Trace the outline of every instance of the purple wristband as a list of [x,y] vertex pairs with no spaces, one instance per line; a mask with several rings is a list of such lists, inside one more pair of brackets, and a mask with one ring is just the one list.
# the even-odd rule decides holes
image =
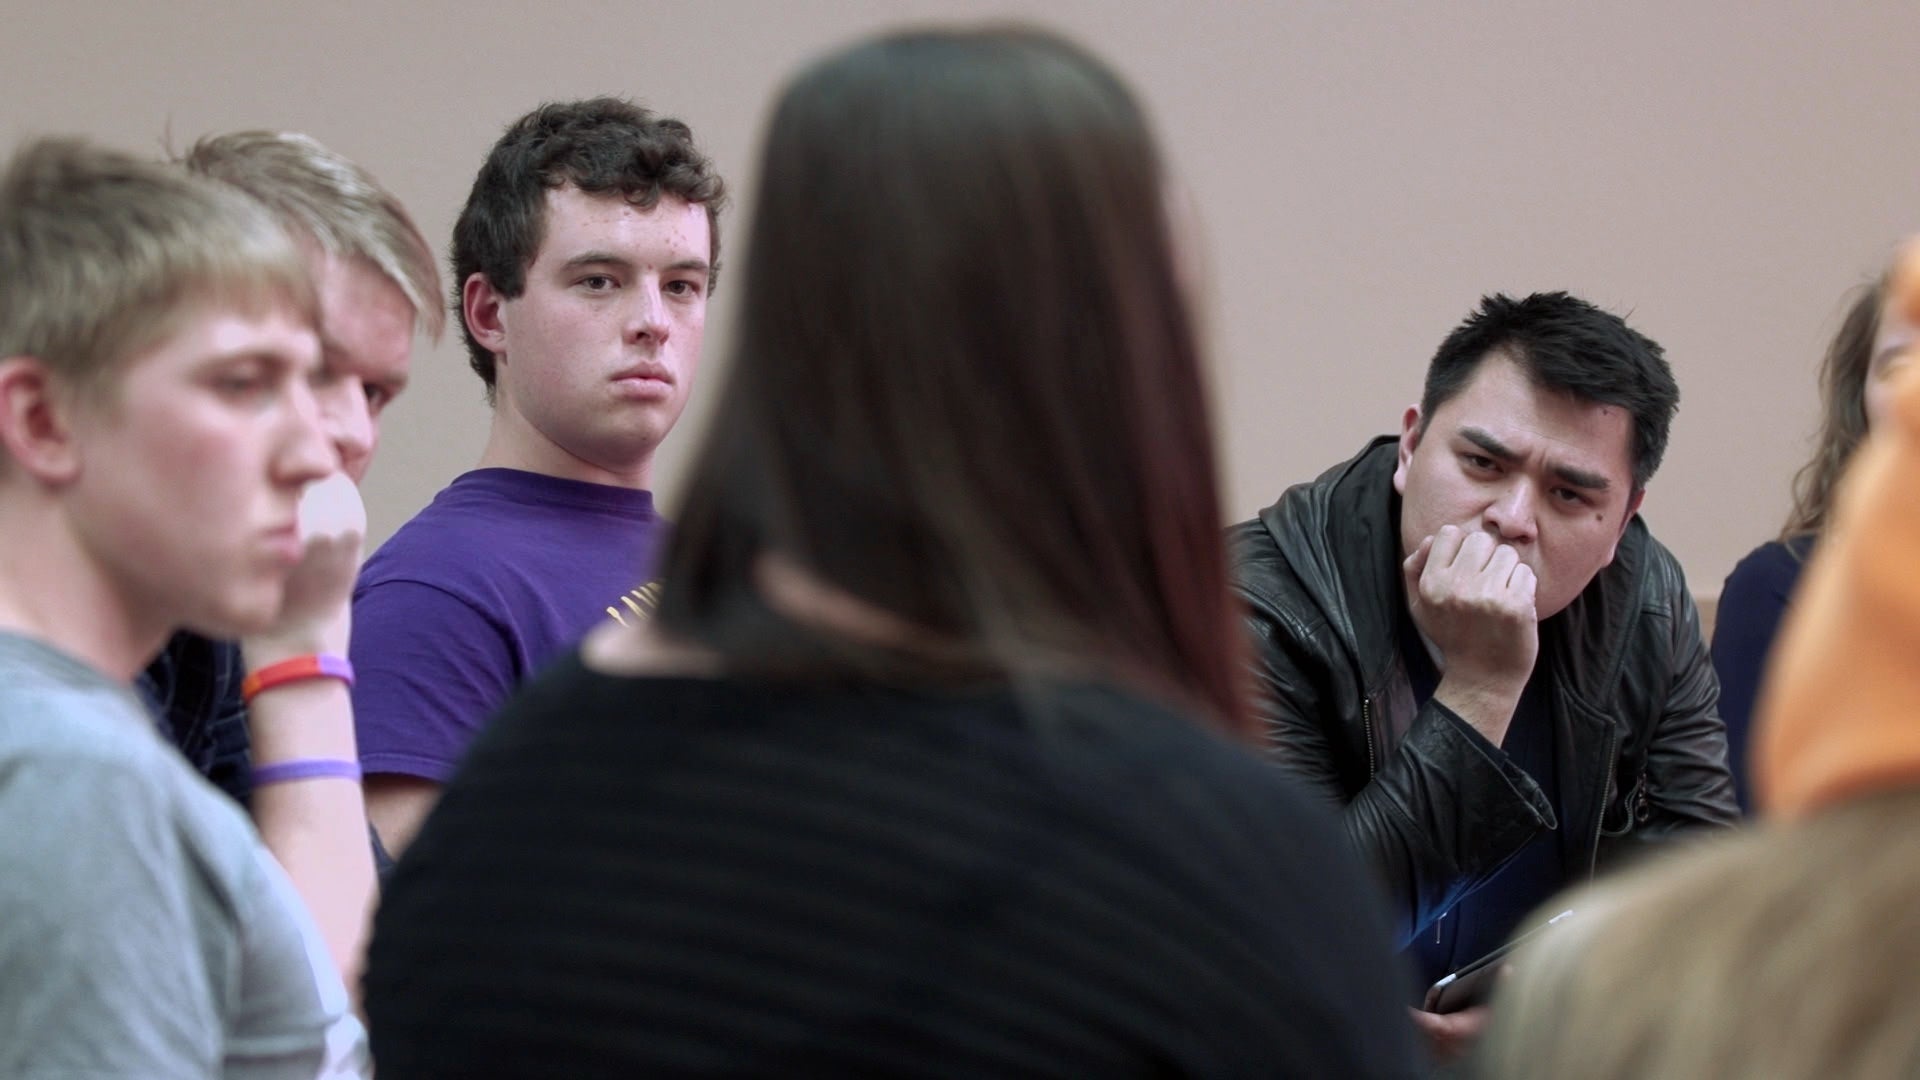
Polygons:
[[355,761],[339,759],[306,758],[274,763],[253,768],[251,778],[255,787],[307,779],[334,778],[358,781],[362,776],[361,766]]

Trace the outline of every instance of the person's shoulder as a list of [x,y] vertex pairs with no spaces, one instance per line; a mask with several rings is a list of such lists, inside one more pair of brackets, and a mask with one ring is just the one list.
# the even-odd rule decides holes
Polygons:
[[230,693],[236,693],[244,674],[244,662],[237,642],[210,638],[186,629],[174,634],[140,675],[163,702],[174,703],[187,699],[195,709],[210,709]]
[[[724,710],[732,684],[722,680],[608,673],[586,663],[578,645],[557,651],[500,702],[466,747],[461,774],[524,773],[533,763],[574,752],[583,744],[598,747],[600,751],[578,765],[585,772],[604,769],[621,772],[631,767],[621,756],[674,728],[676,718],[688,712],[701,715]],[[704,734],[706,727],[697,724],[687,731]]]
[[1329,806],[1254,752],[1199,727],[1192,718],[1121,691],[1086,689],[1068,697],[1068,706],[1080,723],[1075,738],[1056,740],[1043,761],[1050,806],[1036,829],[1050,829],[1064,851],[1091,853],[1088,858],[1063,858],[1051,871],[1068,881],[1098,881],[1096,888],[1119,904],[1159,909],[1158,928],[1132,944],[1150,951],[1179,938],[1199,954],[1223,932],[1235,940],[1233,960],[1216,953],[1209,962],[1232,966],[1251,979],[1289,981],[1282,969],[1312,953],[1315,964],[1362,966],[1352,978],[1377,984],[1373,1004],[1387,1005],[1387,921]]
[[[1672,658],[1675,646],[1705,645],[1698,615],[1698,607],[1679,559],[1657,538],[1643,518],[1636,514],[1628,523],[1610,564],[1602,568],[1562,618],[1562,626],[1584,624],[1591,637],[1571,639],[1577,652],[1583,639],[1593,651],[1589,659],[1624,653],[1631,658],[1642,658],[1661,668]],[[1611,669],[1604,663],[1582,664],[1577,667],[1600,673]]]
[[7,736],[0,739],[0,759],[41,764],[64,785],[112,792],[115,800],[144,800],[150,807],[188,802],[199,794],[216,795],[163,738],[153,723],[128,696],[105,691],[27,690],[5,692],[0,701],[26,723],[9,723]]
[[1224,808],[1257,809],[1257,818],[1323,818],[1324,810],[1300,792],[1291,779],[1260,758],[1253,748],[1232,743],[1184,712],[1112,685],[1086,682],[1061,689],[1054,699],[1065,737],[1047,746],[1052,769],[1092,781],[1098,790],[1126,791],[1134,807],[1156,804],[1204,816]]
[[142,833],[182,832],[230,877],[245,852],[249,830],[238,807],[207,784],[161,736],[130,696],[108,688],[76,688],[44,685],[12,686],[0,694],[0,706],[17,718],[0,733],[0,772],[8,776],[3,788],[8,799],[37,813],[67,815],[56,808],[67,805],[93,822],[82,827],[91,833],[116,827],[113,822]]
[[56,761],[76,776],[87,772],[134,773],[150,771],[170,753],[155,725],[130,690],[107,682],[105,677],[48,654],[47,664],[9,653],[0,657],[0,710],[9,720],[0,726],[0,759]]
[[1666,606],[1688,589],[1685,572],[1679,560],[1666,545],[1657,538],[1643,517],[1637,514],[1629,520],[1616,549],[1615,558],[1595,576],[1595,583],[1618,581],[1629,586],[1638,581],[1641,602]]
[[[517,687],[511,698],[504,703],[489,727],[542,729],[552,723],[563,722],[608,709],[619,712],[644,713],[650,704],[678,702],[684,698],[698,699],[701,681],[609,673],[588,665],[582,655],[583,643],[556,653],[538,672]],[[688,693],[686,687],[690,681],[696,692]]]
[[127,790],[130,795],[144,797],[157,790],[150,780],[162,773],[167,751],[157,733],[140,730],[145,718],[103,691],[28,685],[0,691],[0,708],[13,715],[0,736],[0,762],[44,767],[44,773],[78,786],[105,785],[100,790]]
[[1274,572],[1285,565],[1285,558],[1262,512],[1261,516],[1229,526],[1225,535],[1229,570],[1237,583],[1256,581],[1261,575]]
[[396,580],[445,587],[486,578],[507,559],[501,546],[493,541],[501,530],[509,528],[516,505],[490,489],[484,481],[471,479],[478,474],[467,472],[435,496],[434,500],[401,526],[367,558],[356,586],[357,595],[375,586]]
[[1230,575],[1236,589],[1260,611],[1288,622],[1336,602],[1330,599],[1341,592],[1357,552],[1372,550],[1389,518],[1393,440],[1383,435],[1372,440],[1358,454],[1329,468],[1312,480],[1291,486],[1253,519],[1229,527],[1226,537]]
[[1809,535],[1785,541],[1772,540],[1757,546],[1738,561],[1726,579],[1725,588],[1729,590],[1744,586],[1768,586],[1782,582],[1790,583],[1797,579],[1812,549],[1813,537]]
[[1381,514],[1390,494],[1397,442],[1392,436],[1375,436],[1355,455],[1332,465],[1312,479],[1289,486],[1274,503],[1261,511],[1257,521],[1275,536],[1284,538],[1291,534],[1316,543],[1328,542],[1330,530],[1352,521],[1371,522]]
[[503,514],[511,512],[514,503],[485,479],[486,470],[464,473],[437,493],[432,500],[398,528],[374,554],[374,559],[389,553],[404,553],[430,549],[446,542],[448,537],[477,532],[498,524]]
[[[357,593],[371,586],[401,580],[436,586],[462,595],[493,594],[507,581],[548,582],[561,552],[569,558],[628,540],[640,545],[664,532],[667,524],[654,513],[651,493],[512,469],[484,468],[463,473],[374,551],[363,568]],[[614,568],[616,559],[595,564]]]
[[1390,478],[1396,443],[1392,436],[1375,436],[1355,455],[1330,465],[1311,479],[1292,483],[1285,488],[1272,504],[1261,510],[1255,519],[1232,527],[1229,534],[1264,525],[1267,531],[1278,534],[1289,523],[1324,518],[1341,497],[1369,497]]
[[1234,909],[1255,898],[1264,904],[1295,888],[1324,889],[1366,916],[1384,948],[1385,923],[1371,907],[1371,896],[1331,808],[1251,746],[1240,744],[1202,725],[1190,711],[1108,682],[1068,685],[1054,698],[1064,736],[1048,739],[1042,729],[1043,775],[1061,797],[1057,827],[1082,830],[1106,842],[1111,852],[1134,852],[1134,871],[1186,896],[1196,911]]

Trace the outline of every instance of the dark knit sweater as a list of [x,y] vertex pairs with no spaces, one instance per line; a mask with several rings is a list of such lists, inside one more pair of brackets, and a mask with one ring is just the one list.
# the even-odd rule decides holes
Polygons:
[[587,671],[574,656],[527,689],[485,730],[387,887],[371,947],[365,997],[381,1079],[703,1075],[1160,1076],[1372,1076],[1409,1074],[1412,1049],[1380,905],[1324,814],[1267,766],[1162,709],[1114,689],[1088,685],[926,691],[736,680],[615,678]]

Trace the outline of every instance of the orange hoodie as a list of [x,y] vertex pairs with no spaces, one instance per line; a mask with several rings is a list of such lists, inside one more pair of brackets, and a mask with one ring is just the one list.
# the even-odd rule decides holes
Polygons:
[[[1891,412],[1855,456],[1837,495],[1833,524],[1807,568],[1762,689],[1755,760],[1757,791],[1765,813],[1790,819],[1856,795],[1895,787],[1920,786],[1920,363],[1896,375]],[[1893,293],[1910,317],[1920,314],[1920,248],[1908,248]]]

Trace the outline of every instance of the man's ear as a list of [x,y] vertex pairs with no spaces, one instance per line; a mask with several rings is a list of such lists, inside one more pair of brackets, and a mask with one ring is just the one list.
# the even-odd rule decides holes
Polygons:
[[1645,494],[1645,488],[1637,488],[1630,496],[1623,518],[1620,531],[1623,536],[1627,525],[1638,512],[1643,502]]
[[1610,564],[1615,554],[1619,540],[1623,538],[1626,529],[1642,505],[1646,489],[1641,488],[1633,491],[1630,496],[1621,520],[1620,527],[1613,544],[1609,549],[1603,566]]
[[18,467],[50,487],[67,484],[79,475],[81,462],[78,444],[73,428],[73,411],[78,407],[74,394],[57,385],[53,375],[37,357],[15,356],[0,360],[0,444]]
[[1393,477],[1395,491],[1404,496],[1412,456],[1422,435],[1421,426],[1422,416],[1418,403],[1408,406],[1403,415],[1402,430],[1399,441],[1397,465]]
[[506,298],[493,286],[483,272],[473,272],[462,285],[462,316],[467,330],[476,341],[498,356],[505,351],[506,333],[502,317],[502,310]]

